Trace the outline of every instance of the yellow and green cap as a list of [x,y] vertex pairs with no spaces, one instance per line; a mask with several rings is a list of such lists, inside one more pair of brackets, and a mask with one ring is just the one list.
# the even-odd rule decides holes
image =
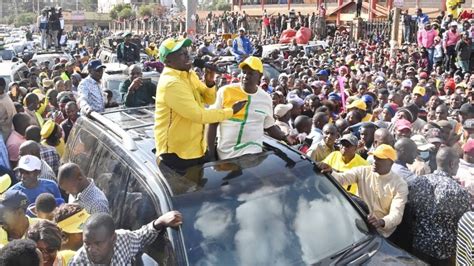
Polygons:
[[252,69],[259,72],[259,73],[263,73],[263,65],[262,61],[258,58],[253,56],[248,56],[243,62],[239,64],[239,67],[241,70],[244,66],[248,66]]
[[187,47],[191,46],[192,42],[190,39],[186,39],[178,40],[173,38],[169,38],[164,41],[161,44],[159,48],[160,62],[164,62],[167,56],[172,53],[177,51],[178,50],[183,47]]

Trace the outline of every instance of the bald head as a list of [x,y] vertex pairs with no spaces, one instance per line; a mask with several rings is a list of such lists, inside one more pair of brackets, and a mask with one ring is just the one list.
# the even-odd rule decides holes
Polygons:
[[377,147],[382,144],[386,144],[392,146],[393,146],[394,142],[395,142],[394,137],[387,128],[378,128],[374,133],[374,147]]
[[91,215],[86,222],[84,226],[84,233],[89,232],[97,231],[101,230],[105,230],[107,234],[111,236],[115,233],[115,225],[113,219],[109,214],[105,213],[98,213]]
[[322,129],[324,125],[328,123],[329,119],[329,116],[324,112],[316,112],[313,117],[312,119],[313,123],[313,126],[317,128]]
[[40,135],[41,130],[38,126],[32,125],[27,128],[25,132],[25,137],[27,140],[31,140],[36,142],[39,143],[40,143],[41,139],[41,133]]
[[60,184],[66,182],[70,180],[77,180],[83,178],[84,178],[83,174],[81,170],[77,164],[73,163],[66,163],[59,168],[58,173],[58,183]]
[[397,152],[397,157],[399,161],[408,164],[412,164],[418,155],[418,151],[416,143],[412,140],[408,138],[401,138],[396,142],[394,147]]
[[29,141],[26,141],[20,145],[19,152],[20,156],[31,155],[41,159],[40,154],[40,149],[41,151],[40,145],[36,142],[31,140],[27,140]]
[[456,150],[450,147],[443,147],[438,150],[438,152],[436,156],[436,162],[439,170],[443,171],[447,173],[452,176],[456,175],[459,167],[459,162],[460,160]]

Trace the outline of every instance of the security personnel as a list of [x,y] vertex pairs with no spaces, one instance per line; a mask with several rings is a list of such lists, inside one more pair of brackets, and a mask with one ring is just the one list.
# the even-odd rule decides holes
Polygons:
[[130,40],[132,36],[133,35],[129,32],[123,35],[124,39],[124,41],[117,46],[117,57],[119,62],[124,64],[131,65],[140,61],[140,58],[139,49],[136,44],[132,43]]

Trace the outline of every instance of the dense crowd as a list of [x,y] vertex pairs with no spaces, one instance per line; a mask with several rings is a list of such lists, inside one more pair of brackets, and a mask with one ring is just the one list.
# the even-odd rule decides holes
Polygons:
[[[348,30],[338,30],[324,39],[327,46],[320,45],[309,52],[294,39],[284,48],[276,48],[263,55],[263,45],[277,43],[279,34],[285,29],[310,27],[313,32],[317,15],[306,16],[294,14],[262,17],[263,34],[248,34],[245,14],[208,15],[207,20],[211,31],[238,32],[236,38],[226,39],[220,34],[194,36],[194,41],[175,31],[166,35],[152,33],[136,36],[142,44],[132,43],[130,33],[123,34],[124,41],[116,47],[119,61],[128,65],[128,80],[121,85],[120,92],[125,108],[155,104],[155,135],[157,163],[184,175],[191,166],[263,151],[262,143],[264,134],[285,142],[314,160],[322,172],[330,172],[348,192],[360,198],[368,211],[367,221],[384,237],[428,263],[435,265],[473,265],[472,233],[474,196],[474,78],[471,74],[474,39],[474,21],[449,15],[432,20],[419,10],[410,19],[418,22],[417,38],[399,47],[386,40],[353,40]],[[175,227],[183,222],[179,211],[166,213],[137,231],[116,231],[108,200],[92,178],[85,176],[75,163],[60,164],[68,137],[78,118],[116,106],[109,92],[104,91],[100,83],[105,67],[96,57],[100,50],[98,43],[105,33],[93,32],[82,36],[82,42],[73,53],[74,59],[57,58],[53,66],[31,60],[27,62],[29,70],[24,81],[7,83],[0,77],[0,194],[0,245],[4,245],[0,257],[6,265],[37,264],[41,261],[44,265],[127,264],[167,226]],[[229,73],[214,73],[209,65],[218,65],[223,56],[231,56],[240,70]],[[144,69],[151,66],[162,72],[158,84],[154,86],[142,79]],[[193,66],[191,58],[199,58],[209,63],[206,69]],[[278,69],[280,75],[272,77],[265,75],[266,64]],[[140,63],[140,44],[151,60]]]

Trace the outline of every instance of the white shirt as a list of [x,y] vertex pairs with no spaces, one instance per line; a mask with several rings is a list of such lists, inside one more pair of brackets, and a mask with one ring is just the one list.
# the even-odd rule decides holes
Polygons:
[[218,90],[215,104],[209,108],[214,109],[231,108],[236,101],[247,100],[248,102],[245,107],[231,118],[220,123],[218,129],[218,140],[217,151],[220,159],[228,159],[246,154],[262,152],[264,130],[276,124],[273,118],[272,101],[270,95],[260,88],[253,94],[248,94],[241,88],[240,84],[231,84]]

